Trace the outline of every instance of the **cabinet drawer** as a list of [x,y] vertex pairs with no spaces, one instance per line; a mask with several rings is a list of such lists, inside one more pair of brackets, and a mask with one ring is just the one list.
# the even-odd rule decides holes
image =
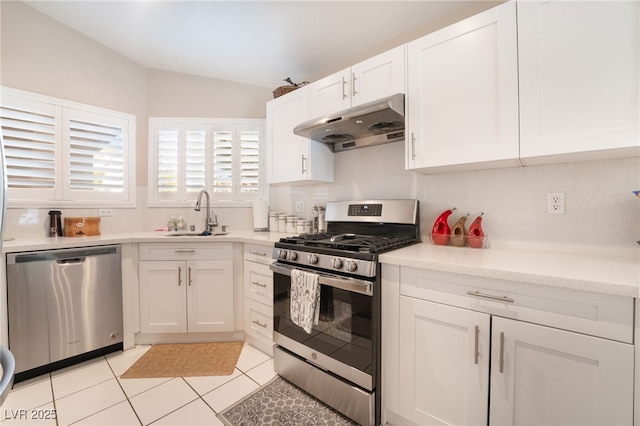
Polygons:
[[249,261],[261,263],[265,264],[269,264],[273,262],[272,256],[273,248],[272,246],[264,246],[260,245],[244,244],[244,259]]
[[245,333],[256,338],[271,341],[273,333],[273,308],[250,299],[245,299]]
[[232,243],[174,243],[169,244],[163,243],[141,243],[139,247],[139,252],[140,260],[233,260],[233,254]]
[[408,267],[402,267],[400,271],[400,291],[402,295],[438,302],[495,315],[625,342],[633,343],[633,299],[620,296],[574,290],[565,288],[549,287],[517,282],[441,272]]
[[269,306],[273,306],[273,274],[268,265],[248,261],[244,261],[244,285],[245,297],[247,297]]

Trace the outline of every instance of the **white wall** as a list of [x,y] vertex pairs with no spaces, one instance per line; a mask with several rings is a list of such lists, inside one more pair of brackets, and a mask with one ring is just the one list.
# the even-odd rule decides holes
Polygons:
[[[513,168],[483,171],[426,175],[404,170],[404,144],[402,142],[334,154],[335,168],[335,183],[306,186],[283,186],[272,189],[273,210],[290,213],[295,211],[295,201],[305,201],[305,211],[300,217],[308,217],[314,204],[322,204],[333,200],[381,198],[416,198],[420,200],[422,240],[428,242],[428,235],[435,219],[442,211],[454,207],[458,208],[450,218],[450,226],[463,214],[470,213],[470,220],[484,211],[484,228],[492,247],[545,248],[638,256],[640,248],[636,241],[640,240],[640,200],[632,194],[632,190],[640,190],[640,159],[636,158]],[[546,211],[546,196],[547,192],[565,192],[566,215],[548,215]]]

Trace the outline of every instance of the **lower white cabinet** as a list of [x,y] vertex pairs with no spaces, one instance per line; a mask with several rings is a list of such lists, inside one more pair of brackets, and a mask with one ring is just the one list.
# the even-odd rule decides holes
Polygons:
[[177,244],[141,244],[139,268],[141,333],[222,332],[234,331],[234,298],[232,244],[222,244],[193,244],[189,245]]
[[246,244],[244,250],[244,329],[246,341],[266,353],[272,355],[273,351],[273,273],[268,266],[272,262],[271,255],[272,247]]
[[[633,300],[629,298],[445,273],[402,267],[384,285],[396,286],[396,294],[386,293],[382,311],[396,316],[382,318],[392,344],[388,347],[383,334],[383,351],[393,363],[383,360],[387,382],[383,386],[389,424],[451,425],[627,425],[633,422],[634,357],[635,353],[631,338],[633,327]],[[398,330],[398,339],[393,338],[393,329]],[[581,331],[591,329],[594,335]]]

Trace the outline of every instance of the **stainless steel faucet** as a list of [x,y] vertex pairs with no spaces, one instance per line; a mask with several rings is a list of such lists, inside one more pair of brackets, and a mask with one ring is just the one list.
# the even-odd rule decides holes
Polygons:
[[216,233],[214,228],[218,226],[217,215],[214,215],[213,221],[211,220],[210,197],[207,191],[203,189],[199,193],[195,208],[195,211],[201,211],[201,204],[202,194],[206,195],[206,211],[205,228],[204,232],[207,233],[212,234]]

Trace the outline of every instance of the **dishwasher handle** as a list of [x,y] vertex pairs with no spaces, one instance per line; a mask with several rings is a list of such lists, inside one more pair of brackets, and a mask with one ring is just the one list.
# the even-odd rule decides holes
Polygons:
[[55,261],[58,263],[80,263],[79,259],[84,259],[88,257],[115,254],[119,254],[121,249],[119,245],[111,246],[96,246],[83,248],[63,249],[58,249],[42,251],[9,253],[7,255],[7,265],[39,261]]
[[60,259],[56,260],[56,263],[59,264],[73,264],[84,263],[86,259],[86,257],[75,257],[77,258]]

